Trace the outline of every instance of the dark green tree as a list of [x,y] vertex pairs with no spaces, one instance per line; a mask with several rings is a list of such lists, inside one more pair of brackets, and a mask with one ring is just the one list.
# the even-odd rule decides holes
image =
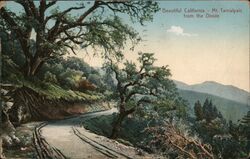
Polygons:
[[248,115],[246,115],[242,118],[241,122],[243,125],[250,126],[250,111],[248,111],[247,114]]
[[247,144],[246,148],[249,153],[250,151],[250,111],[248,111],[247,115],[246,115],[242,118],[240,128],[243,136],[247,142]]
[[213,150],[213,152],[218,159],[219,157],[231,159],[238,158],[243,158],[247,156],[249,151],[248,145],[247,141],[249,141],[249,135],[248,135],[250,131],[247,127],[248,120],[250,121],[248,116],[250,116],[250,113],[243,118],[240,123],[242,124],[238,125],[230,120],[228,125],[226,121],[223,117],[219,110],[217,110],[216,106],[214,106],[212,102],[207,99],[206,100],[203,105],[202,112],[203,112],[205,121],[204,120],[200,121],[196,121],[193,127],[195,130],[197,132],[204,142],[208,143],[212,146]]
[[211,121],[211,116],[212,106],[209,101],[210,100],[206,99],[203,105],[203,111],[204,117],[208,123],[209,122]]
[[202,109],[203,115],[206,120],[206,122],[210,123],[213,120],[218,117],[219,118],[223,118],[221,114],[217,109],[216,106],[215,107],[210,99],[210,101],[207,99],[206,99],[203,105]]
[[195,103],[194,110],[196,118],[198,121],[204,119],[202,107],[200,101],[199,100]]
[[87,63],[82,59],[75,57],[69,57],[65,60],[62,60],[63,64],[63,65],[65,68],[69,68],[80,71],[84,72],[84,74],[87,78],[88,76],[92,71],[94,69]]
[[[131,18],[133,22],[140,22],[142,25],[146,21],[152,20],[153,14],[159,10],[159,8],[156,2],[150,0],[126,1],[112,1],[96,0],[92,2],[83,2],[73,7],[69,7],[63,10],[56,5],[58,0],[47,1],[45,0],[41,0],[35,4],[35,2],[31,0],[15,0],[14,2],[21,5],[23,8],[23,12],[19,14],[14,11],[7,10],[5,6],[0,9],[0,30],[6,32],[12,32],[17,40],[21,47],[20,53],[24,55],[25,61],[22,70],[25,76],[34,76],[45,62],[49,60],[65,54],[70,50],[74,53],[78,47],[85,48],[89,46],[97,50],[102,49],[101,53],[104,57],[113,55],[116,57],[122,57],[120,50],[123,49],[126,41],[130,40],[132,44],[132,48],[138,42],[139,38],[138,34],[134,29],[123,23],[121,19],[116,15],[127,14]],[[31,44],[32,33],[34,31],[35,39],[34,48]],[[79,15],[73,14],[78,11]]]
[[118,135],[121,128],[121,125],[125,117],[134,112],[138,109],[143,108],[149,110],[153,110],[149,108],[151,108],[163,101],[167,98],[175,95],[176,88],[172,80],[169,79],[170,75],[170,71],[167,66],[158,67],[154,65],[155,60],[154,54],[150,53],[139,53],[139,57],[138,59],[139,67],[133,62],[129,61],[125,61],[121,69],[121,63],[115,62],[111,59],[106,63],[105,67],[107,71],[110,75],[114,74],[115,79],[116,89],[113,96],[118,100],[118,105],[119,113],[117,118],[114,122],[111,138],[117,138]]

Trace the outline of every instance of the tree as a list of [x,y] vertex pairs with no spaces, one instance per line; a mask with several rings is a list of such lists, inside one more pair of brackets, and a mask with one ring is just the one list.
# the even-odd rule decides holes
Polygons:
[[84,74],[87,78],[91,72],[94,68],[93,68],[87,63],[82,59],[75,57],[68,57],[67,60],[62,60],[61,63],[62,61],[65,68],[69,68],[80,71],[84,72]]
[[206,120],[206,122],[210,123],[213,120],[217,118],[223,118],[222,114],[218,111],[215,105],[214,106],[211,100],[210,101],[207,99],[206,99],[203,105],[202,109],[203,115]]
[[85,91],[88,90],[92,91],[96,89],[96,86],[92,83],[87,80],[83,79],[81,80],[79,80],[76,85],[77,90],[81,91]]
[[198,100],[195,104],[194,109],[196,118],[198,121],[204,119],[202,108],[200,101]]
[[207,122],[211,122],[212,118],[213,107],[212,106],[212,102],[207,99],[206,99],[204,103],[203,108],[204,118],[205,118]]
[[241,122],[243,125],[250,126],[250,111],[248,111],[246,115],[242,118]]
[[[157,3],[149,0],[129,1],[108,1],[96,0],[93,2],[83,2],[77,6],[72,7],[62,10],[55,8],[57,0],[48,1],[42,0],[36,3],[31,0],[15,0],[14,2],[21,5],[24,9],[24,13],[20,14],[7,10],[4,6],[0,10],[0,30],[7,32],[11,31],[19,41],[21,48],[21,52],[25,57],[25,63],[21,70],[23,71],[25,76],[34,76],[42,65],[48,60],[66,54],[70,49],[74,54],[77,47],[86,48],[90,46],[96,50],[103,49],[102,54],[105,58],[107,54],[119,57],[123,57],[120,51],[124,46],[125,42],[130,39],[133,46],[137,43],[140,38],[135,30],[123,23],[121,19],[116,15],[121,14],[125,14],[129,15],[133,22],[139,21],[142,25],[146,21],[152,20],[153,14],[159,10]],[[31,47],[31,35],[34,30],[36,38],[34,50]],[[77,11],[79,15],[75,16],[74,13]]]
[[130,114],[136,111],[137,107],[138,108],[144,107],[144,109],[148,109],[152,106],[162,101],[168,97],[172,97],[175,95],[176,91],[174,83],[169,79],[170,73],[168,66],[164,66],[160,67],[154,66],[155,59],[154,54],[150,53],[139,53],[138,61],[140,65],[139,68],[134,62],[128,61],[123,62],[123,68],[119,68],[120,63],[110,59],[105,65],[106,71],[110,74],[114,74],[116,82],[116,91],[114,92],[114,96],[118,97],[118,103],[119,112],[117,118],[114,122],[111,138],[117,138],[120,130],[123,119]]
[[250,130],[250,111],[248,111],[247,115],[246,115],[242,118],[240,122],[241,122],[240,126],[242,133],[242,134],[245,138],[247,142],[246,148],[248,152],[249,150],[250,152],[250,132],[249,134]]
[[[195,112],[197,119],[196,123],[194,125],[195,130],[198,132],[203,139],[203,140],[210,143],[215,135],[220,135],[226,132],[226,122],[222,115],[221,114],[213,104],[211,100],[206,99],[202,107],[199,106],[198,102],[196,102],[195,107]],[[202,117],[201,118],[199,117],[202,113]],[[201,120],[204,119],[206,120]]]
[[66,70],[59,75],[58,80],[58,81],[60,84],[61,85],[65,88],[71,88],[71,89],[75,88],[76,83],[81,80],[83,76],[83,72],[76,70],[68,68]]
[[57,80],[56,75],[55,75],[48,71],[48,72],[45,73],[44,77],[44,81],[47,82],[53,83],[57,83]]

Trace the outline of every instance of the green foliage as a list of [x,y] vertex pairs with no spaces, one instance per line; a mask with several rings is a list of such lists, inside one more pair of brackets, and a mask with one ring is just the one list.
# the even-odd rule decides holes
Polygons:
[[[154,63],[156,60],[153,53],[138,53],[139,57],[137,60],[139,64],[138,67],[134,62],[126,60],[124,61],[111,59],[110,57],[104,66],[106,70],[106,74],[110,74],[110,79],[116,79],[112,82],[115,86],[112,96],[118,103],[119,115],[113,125],[113,130],[110,138],[116,138],[119,134],[120,128],[123,121],[128,115],[134,113],[134,112],[139,114],[139,116],[147,119],[150,118],[154,119],[157,118],[159,119],[170,116],[162,116],[167,114],[166,112],[173,109],[177,109],[177,115],[182,116],[186,113],[185,108],[185,104],[180,100],[178,101],[179,98],[176,87],[173,81],[168,78],[171,76],[170,69],[166,66],[159,67],[154,65]],[[175,102],[176,106],[166,105],[171,100]],[[156,111],[161,109],[165,111],[165,113]],[[157,109],[157,105],[161,107],[160,109]],[[165,106],[165,109],[162,108]]]
[[[149,121],[144,119],[143,120],[136,118],[126,118],[123,123],[122,126],[120,134],[118,141],[122,141],[124,140],[128,141],[124,144],[129,144],[129,146],[131,146],[130,144],[140,147],[145,147],[146,149],[147,145],[145,143],[149,134],[144,131],[147,126]],[[112,128],[112,122],[116,119],[117,115],[118,114],[111,114],[113,115],[102,116],[89,119],[87,119],[87,121],[82,122],[82,125],[87,129],[94,132],[94,133],[105,136],[109,136],[111,132]]]
[[70,88],[74,88],[76,84],[76,82],[80,80],[82,78],[83,74],[83,72],[68,68],[66,70],[59,75],[59,79],[62,86],[63,85],[66,87]]
[[[25,64],[25,59],[24,55],[20,53],[21,52],[21,47],[17,40],[15,34],[11,33],[9,33],[5,32],[0,29],[1,45],[2,56],[3,55],[10,58],[15,64],[17,68],[19,68]],[[32,40],[31,45],[32,47],[33,42]]]
[[68,89],[76,89],[78,84],[82,80],[87,80],[91,83],[98,87],[97,88],[96,91],[103,92],[107,91],[107,83],[105,83],[104,77],[100,74],[98,70],[90,66],[83,60],[79,58],[75,57],[69,57],[65,59],[63,58],[59,58],[46,62],[41,69],[41,70],[37,76],[40,78],[44,79],[44,76],[45,78],[47,72],[49,72],[56,76],[57,82],[61,87]]
[[195,113],[195,115],[197,120],[202,120],[204,117],[201,104],[199,100],[195,103],[194,109]]
[[[46,62],[51,59],[61,57],[67,53],[71,52],[76,53],[75,50],[79,48],[87,48],[91,47],[95,55],[96,54],[100,54],[104,59],[111,56],[121,60],[123,56],[120,50],[127,46],[128,41],[132,44],[131,49],[141,40],[137,32],[131,27],[124,23],[120,16],[124,14],[128,15],[134,22],[138,22],[142,25],[147,21],[151,21],[153,18],[153,14],[160,10],[157,3],[150,0],[145,1],[142,0],[138,1],[108,1],[97,1],[89,2],[89,5],[83,5],[86,2],[62,9],[57,5],[57,1],[49,2],[43,1],[37,5],[32,1],[28,3],[20,1],[14,1],[24,8],[19,13],[9,10],[4,7],[1,8],[0,31],[9,32],[13,32],[15,36],[16,42],[22,46],[18,52],[18,53],[23,55],[25,63],[21,64],[24,70],[24,75],[29,76],[33,76],[38,72],[40,67]],[[36,33],[37,37],[36,41],[32,41],[31,34],[33,30]],[[78,16],[75,11],[79,11]],[[49,7],[50,12],[47,11]]]
[[2,55],[2,76],[1,80],[4,82],[9,83],[20,83],[24,78],[22,74],[18,69],[18,67],[9,56],[5,55]]
[[[140,113],[140,115],[144,114],[148,117],[153,115],[155,111],[157,106],[162,107],[157,110],[163,109],[163,105],[167,108],[163,110],[168,110],[179,109],[179,114],[184,113],[185,111],[183,101],[178,96],[177,90],[173,81],[169,79],[171,74],[168,66],[158,67],[153,65],[156,60],[153,53],[139,53],[139,59],[138,57],[139,67],[134,62],[126,60],[121,64],[121,61],[115,62],[111,59],[105,64],[106,74],[110,76],[109,80],[114,79],[114,81],[110,83],[116,85],[116,88],[112,97],[122,103],[123,103],[126,110],[133,109]],[[164,114],[164,113],[159,111],[159,114]],[[166,106],[165,104],[170,104]],[[122,68],[119,67],[122,66]]]
[[[212,102],[207,99],[206,100],[201,108],[200,104],[197,101],[195,105],[196,117],[198,119],[200,119],[194,123],[193,127],[194,129],[205,142],[210,144],[213,148],[213,152],[217,157],[228,158],[230,159],[246,157],[247,155],[247,137],[249,133],[249,128],[248,130],[244,129],[245,127],[241,124],[237,125],[231,121],[230,120],[228,124],[226,121],[222,116],[220,112],[215,107]],[[202,117],[200,117],[200,114],[202,114]]]
[[222,156],[222,158],[234,159],[237,158],[246,158],[249,154],[248,155],[249,150],[248,143],[249,145],[249,140],[247,140],[247,135],[249,134],[249,130],[248,132],[245,131],[244,126],[243,126],[240,124],[238,125],[230,121],[229,124],[225,124],[224,127],[226,127],[226,131],[225,129],[220,135],[215,135],[212,140],[213,141],[210,141],[213,147],[215,155],[216,153],[218,157],[219,156]]
[[249,153],[250,151],[250,111],[248,111],[247,114],[248,115],[246,115],[241,119],[239,127],[241,134],[241,139],[245,140],[247,142],[246,145],[247,143],[246,148]]
[[193,107],[197,101],[198,99],[202,104],[207,98],[211,99],[216,106],[216,107],[221,113],[226,120],[231,120],[234,122],[236,122],[244,116],[249,109],[249,107],[248,105],[237,102],[219,97],[204,93],[197,92],[185,90],[179,90],[179,93],[182,98],[187,100],[189,104],[190,111],[189,114],[193,116],[194,114]]
[[250,111],[248,111],[246,115],[241,119],[241,123],[246,126],[249,127],[250,127]]
[[207,99],[206,99],[203,105],[202,109],[203,119],[205,119],[208,123],[217,118],[222,118],[222,116],[220,112],[219,113],[216,107],[216,105],[215,107],[210,99],[210,101]]
[[202,107],[199,101],[196,102],[195,107],[195,113],[197,121],[195,127],[198,132],[207,140],[204,141],[211,141],[214,136],[214,135],[223,134],[226,130],[226,121],[225,121],[220,113],[214,105],[213,107],[213,104],[211,100],[206,99]]
[[221,157],[227,159],[231,159],[242,158],[247,157],[248,154],[246,152],[244,146],[240,144],[237,140],[231,139],[230,137],[226,136],[219,136],[213,140],[213,144],[212,145],[214,149],[215,154],[218,154],[218,156],[223,156]]
[[96,85],[103,83],[102,82],[102,77],[98,74],[91,74],[88,76],[88,80],[92,83]]
[[[87,78],[89,74],[93,72],[91,71],[94,71],[94,68],[93,68],[82,59],[75,57],[69,57],[65,60],[60,60],[60,63],[64,66],[62,67],[67,68],[73,69],[75,70],[84,72],[84,74]],[[58,61],[57,63],[59,63]]]
[[44,81],[46,82],[53,83],[57,83],[58,82],[56,77],[57,76],[49,72],[46,72],[44,76]]
[[[67,80],[71,81],[73,80],[77,80],[83,73],[78,71],[72,70],[69,69],[66,73],[64,67],[59,63],[51,65],[49,64],[45,64],[43,68],[38,77],[34,78],[25,78],[22,73],[18,70],[18,67],[8,55],[3,55],[2,58],[2,79],[4,83],[8,83],[16,85],[17,87],[21,87],[24,86],[28,87],[42,95],[45,95],[47,98],[52,99],[64,99],[72,101],[77,100],[87,100],[85,101],[97,100],[101,98],[101,96],[99,95],[93,95],[77,91],[73,91],[65,88],[70,86],[75,84],[74,81],[70,84]],[[64,79],[64,81],[58,81],[62,78],[67,77],[69,75],[70,79]],[[64,77],[59,78],[61,77],[59,75],[63,73],[64,72]],[[61,82],[65,82],[66,86],[61,84]]]

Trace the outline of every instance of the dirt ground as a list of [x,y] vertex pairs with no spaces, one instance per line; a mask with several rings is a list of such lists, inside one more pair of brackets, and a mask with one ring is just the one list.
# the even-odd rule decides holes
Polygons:
[[74,159],[84,159],[91,158],[95,159],[118,158],[134,158],[132,159],[141,158],[145,159],[148,158],[161,158],[160,156],[152,155],[146,153],[133,147],[122,144],[114,140],[109,139],[103,136],[97,135],[85,129],[84,127],[80,126],[80,122],[84,122],[84,120],[101,115],[107,115],[111,114],[117,110],[113,109],[111,110],[105,111],[83,115],[73,118],[50,123],[46,126],[41,129],[41,134],[51,146],[55,147],[61,151],[66,157]]

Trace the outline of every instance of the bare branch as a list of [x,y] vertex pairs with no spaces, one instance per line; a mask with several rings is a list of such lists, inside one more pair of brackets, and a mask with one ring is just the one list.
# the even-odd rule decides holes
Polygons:
[[57,2],[57,0],[53,0],[47,4],[45,8],[46,11],[49,7],[50,7],[56,4]]
[[[56,18],[56,20],[55,24],[48,32],[48,37],[49,41],[51,41],[55,40],[55,37],[61,33],[67,30],[67,29],[62,30],[60,27],[60,26],[62,23],[63,22],[67,24],[69,24],[65,26],[74,25],[70,22],[68,22],[62,19],[64,15],[65,16],[68,13],[73,10],[77,10],[85,8],[86,7],[83,6],[79,7],[71,7],[57,14],[54,14],[50,16],[46,17],[44,24],[46,25],[49,20],[55,18]],[[79,24],[73,24],[75,25],[70,28],[73,28],[77,26],[79,26]],[[69,27],[68,29],[70,29]]]
[[73,28],[77,26],[81,26],[82,23],[85,18],[96,9],[100,6],[99,3],[99,2],[100,1],[96,0],[93,6],[91,7],[79,17],[76,21],[77,22],[74,22],[70,24],[63,26],[60,28],[58,30],[56,35],[60,34],[60,33],[65,31],[66,30]]
[[46,23],[51,19],[56,18],[60,20],[61,20],[61,18],[71,11],[74,10],[79,10],[84,8],[86,7],[83,6],[79,7],[71,7],[59,13],[50,15],[51,16],[46,17],[45,21]]
[[76,55],[76,53],[73,46],[71,46],[67,44],[62,44],[67,47]]
[[71,35],[66,31],[63,32],[66,34],[67,38],[63,39],[65,41],[70,40],[74,43],[77,44],[81,44],[85,41],[77,41],[76,38],[80,38],[82,35],[86,35],[83,33],[84,34],[75,35],[77,36]]
[[[213,159],[214,157],[212,153],[212,149],[207,146],[207,145],[202,143],[198,140],[194,138],[187,135],[176,127],[176,126],[169,122],[165,121],[166,122],[162,125],[164,126],[159,126],[148,128],[149,132],[153,133],[154,134],[158,136],[154,140],[159,141],[164,144],[161,146],[169,146],[169,142],[181,155],[187,156],[194,159],[199,158],[206,158]],[[161,133],[159,135],[159,131],[160,129]]]

